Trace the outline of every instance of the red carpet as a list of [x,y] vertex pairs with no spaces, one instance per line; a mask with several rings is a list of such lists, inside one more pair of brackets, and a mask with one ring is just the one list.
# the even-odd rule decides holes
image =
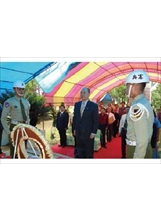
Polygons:
[[[106,159],[108,158],[112,159],[121,158],[121,138],[119,137],[115,137],[117,138],[113,138],[111,142],[107,142],[107,148],[102,148],[98,150],[100,151],[95,151],[94,154],[94,158],[102,158]],[[57,146],[59,145],[54,145],[52,148],[53,152],[56,153],[71,157],[74,157],[74,147],[70,147],[68,146],[64,148],[60,147]]]

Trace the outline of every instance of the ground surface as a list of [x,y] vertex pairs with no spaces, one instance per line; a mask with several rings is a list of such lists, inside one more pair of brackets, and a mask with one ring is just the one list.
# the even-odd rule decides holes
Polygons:
[[[44,121],[44,125],[43,122],[42,122],[38,124],[37,125],[36,127],[41,130],[45,130],[45,136],[46,138],[49,142],[51,146],[55,144],[59,143],[59,137],[58,132],[55,127],[52,127],[52,120],[48,120]],[[9,146],[8,144],[4,146],[2,146],[3,153],[4,151],[8,157],[9,153]],[[54,154],[54,158],[62,158],[60,157],[64,158],[63,157],[65,158],[65,156],[57,154]],[[55,137],[54,139],[51,139],[51,133],[54,133]]]

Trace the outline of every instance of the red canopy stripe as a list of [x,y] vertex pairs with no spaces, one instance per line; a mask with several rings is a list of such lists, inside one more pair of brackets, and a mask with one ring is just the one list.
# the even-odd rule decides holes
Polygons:
[[[53,102],[64,101],[66,105],[67,103],[73,104],[79,100],[80,94],[80,90],[85,86],[90,88],[91,92],[91,98],[93,101],[97,101],[104,95],[115,87],[120,86],[118,85],[124,84],[126,76],[130,72],[136,69],[142,69],[148,72],[151,81],[157,82],[161,83],[161,62],[107,62],[106,64],[102,63],[103,65],[99,62],[82,62],[70,71],[69,72],[62,82],[57,85],[49,94],[45,95],[49,101],[49,97],[53,98]],[[79,80],[80,81],[76,82],[77,75]],[[59,97],[59,93],[56,92],[59,90],[61,97]],[[90,63],[90,68],[87,68]],[[92,63],[94,68],[91,68]],[[82,74],[82,79],[80,75],[79,77],[79,72],[81,76]],[[73,76],[76,78],[69,78]],[[86,67],[86,69],[82,69]],[[66,82],[66,84],[62,83]]]

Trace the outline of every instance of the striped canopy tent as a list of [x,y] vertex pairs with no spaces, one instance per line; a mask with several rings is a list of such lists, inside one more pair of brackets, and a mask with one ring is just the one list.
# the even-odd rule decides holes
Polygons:
[[75,67],[68,71],[65,77],[54,87],[52,91],[48,93],[44,93],[48,104],[60,105],[61,102],[63,102],[67,105],[73,105],[75,102],[80,100],[80,92],[83,86],[89,87],[91,92],[90,96],[90,100],[96,102],[100,101],[103,96],[114,88],[119,86],[125,83],[126,76],[132,71],[138,69],[145,70],[148,74],[151,81],[161,83],[161,62],[79,62]]

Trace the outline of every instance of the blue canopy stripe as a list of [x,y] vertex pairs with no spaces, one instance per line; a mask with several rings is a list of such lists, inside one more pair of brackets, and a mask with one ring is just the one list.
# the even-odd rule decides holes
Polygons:
[[56,85],[62,81],[67,74],[69,70],[70,70],[78,64],[80,63],[78,62],[0,62],[0,93],[4,92],[7,90],[12,91],[13,89],[13,83],[17,80],[21,80],[25,82],[26,83],[33,79],[35,79],[43,91],[46,93],[50,92]]

